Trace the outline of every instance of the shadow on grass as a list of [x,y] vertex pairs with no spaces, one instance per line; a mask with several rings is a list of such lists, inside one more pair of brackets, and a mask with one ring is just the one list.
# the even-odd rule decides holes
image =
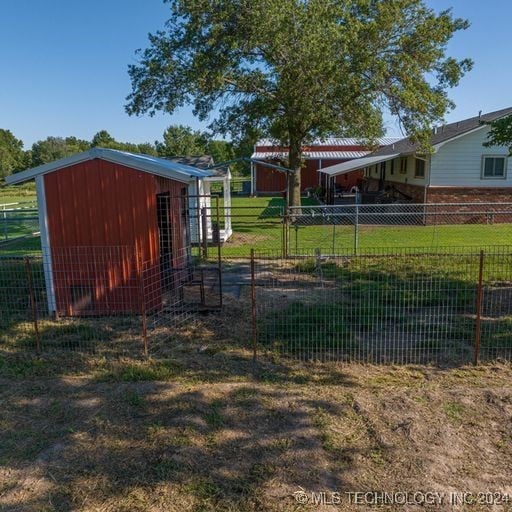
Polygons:
[[[0,449],[0,462],[12,477],[5,481],[0,501],[5,510],[32,510],[46,506],[45,510],[63,511],[82,507],[86,509],[149,510],[157,495],[159,505],[170,510],[181,501],[191,504],[193,510],[274,510],[274,504],[268,499],[289,500],[289,510],[296,506],[291,494],[301,486],[307,488],[337,489],[343,487],[343,471],[349,471],[358,453],[355,449],[331,450],[317,418],[321,411],[342,416],[349,405],[342,399],[337,405],[325,400],[306,398],[287,389],[281,390],[259,384],[238,383],[227,387],[183,386],[162,382],[148,382],[148,374],[141,380],[132,376],[114,383],[60,379],[40,380],[36,386],[28,380],[7,388],[5,381],[0,380],[3,399],[9,401],[9,410],[2,420],[2,443]],[[325,463],[325,456],[333,462],[343,462],[342,470],[333,473]],[[370,445],[364,452],[375,449]]]

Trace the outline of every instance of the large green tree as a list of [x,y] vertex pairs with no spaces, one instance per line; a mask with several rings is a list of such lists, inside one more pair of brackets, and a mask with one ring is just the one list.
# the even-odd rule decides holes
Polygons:
[[512,114],[503,118],[494,121],[490,123],[491,127],[488,134],[488,139],[484,144],[485,147],[500,146],[507,146],[510,154],[512,157]]
[[163,132],[163,142],[156,141],[156,146],[159,155],[164,157],[179,156],[196,156],[206,154],[208,141],[206,135],[199,131],[196,131],[187,126],[181,125],[171,125]]
[[0,179],[4,178],[9,175],[23,168],[25,162],[24,159],[23,142],[15,137],[10,130],[0,129]]
[[51,162],[86,150],[90,148],[90,142],[77,138],[73,136],[64,138],[60,137],[50,136],[43,140],[40,140],[33,144],[31,153],[32,157],[31,165],[36,166]]
[[257,128],[289,147],[288,164],[294,171],[289,190],[291,204],[300,204],[301,146],[315,137],[346,134],[371,140],[383,133],[383,112],[389,111],[398,118],[406,132],[424,141],[431,124],[442,119],[446,111],[453,106],[446,93],[448,88],[454,86],[471,66],[470,59],[458,60],[446,56],[446,46],[455,31],[469,27],[467,21],[454,17],[449,10],[437,13],[420,0],[166,0],[171,10],[165,29],[149,36],[149,48],[139,52],[139,63],[129,66],[132,88],[126,107],[129,114],[155,113],[161,111],[171,113],[189,103],[201,120],[214,113],[215,118],[210,128],[219,133],[230,133],[235,140],[250,128]]

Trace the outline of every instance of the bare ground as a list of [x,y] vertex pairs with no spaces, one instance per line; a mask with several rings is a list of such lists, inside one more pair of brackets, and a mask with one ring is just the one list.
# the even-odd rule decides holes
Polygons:
[[[346,492],[444,492],[442,504],[420,506],[393,504],[380,506],[378,510],[512,510],[512,502],[498,505],[449,505],[449,492],[498,492],[512,494],[512,370],[509,364],[491,364],[475,367],[382,366],[318,364],[262,357],[252,364],[247,302],[233,299],[228,303],[229,316],[207,315],[182,328],[177,336],[153,348],[154,358],[147,360],[132,358],[108,359],[92,355],[81,357],[75,354],[35,357],[25,354],[5,353],[0,360],[0,511],[227,511],[372,510],[370,504],[352,504]],[[339,491],[340,503],[314,504],[313,500],[335,501]],[[302,505],[296,498],[310,501]]]

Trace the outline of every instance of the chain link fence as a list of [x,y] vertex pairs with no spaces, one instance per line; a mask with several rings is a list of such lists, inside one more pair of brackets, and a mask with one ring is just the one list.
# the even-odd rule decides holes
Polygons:
[[339,254],[363,254],[367,251],[377,249],[393,252],[398,248],[406,248],[410,250],[416,246],[421,252],[425,247],[434,248],[445,248],[451,245],[455,248],[506,245],[512,244],[512,203],[460,203],[456,204],[376,204],[323,206],[306,206],[289,208],[285,217],[287,237],[286,249],[288,254],[300,255],[319,247],[324,253]]
[[253,258],[253,318],[255,329],[255,340],[264,351],[306,360],[409,364],[418,363],[459,363],[500,358],[512,360],[512,252],[509,247],[486,252],[416,252],[359,256],[342,256],[324,255],[319,249],[307,256],[283,258],[271,253],[257,253]]

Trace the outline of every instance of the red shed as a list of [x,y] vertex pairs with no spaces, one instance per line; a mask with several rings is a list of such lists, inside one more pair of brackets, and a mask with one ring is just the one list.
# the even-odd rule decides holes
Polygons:
[[[193,206],[190,197],[197,194],[200,180],[213,174],[209,171],[150,156],[107,149],[95,148],[85,152],[12,175],[6,181],[11,185],[32,179],[36,181],[44,269],[49,311],[61,315],[94,315],[136,313],[143,307],[154,309],[160,307],[162,300],[162,273],[179,277],[179,271],[186,268],[190,259],[190,225],[188,211]],[[141,298],[141,286],[146,289],[145,302]]]

